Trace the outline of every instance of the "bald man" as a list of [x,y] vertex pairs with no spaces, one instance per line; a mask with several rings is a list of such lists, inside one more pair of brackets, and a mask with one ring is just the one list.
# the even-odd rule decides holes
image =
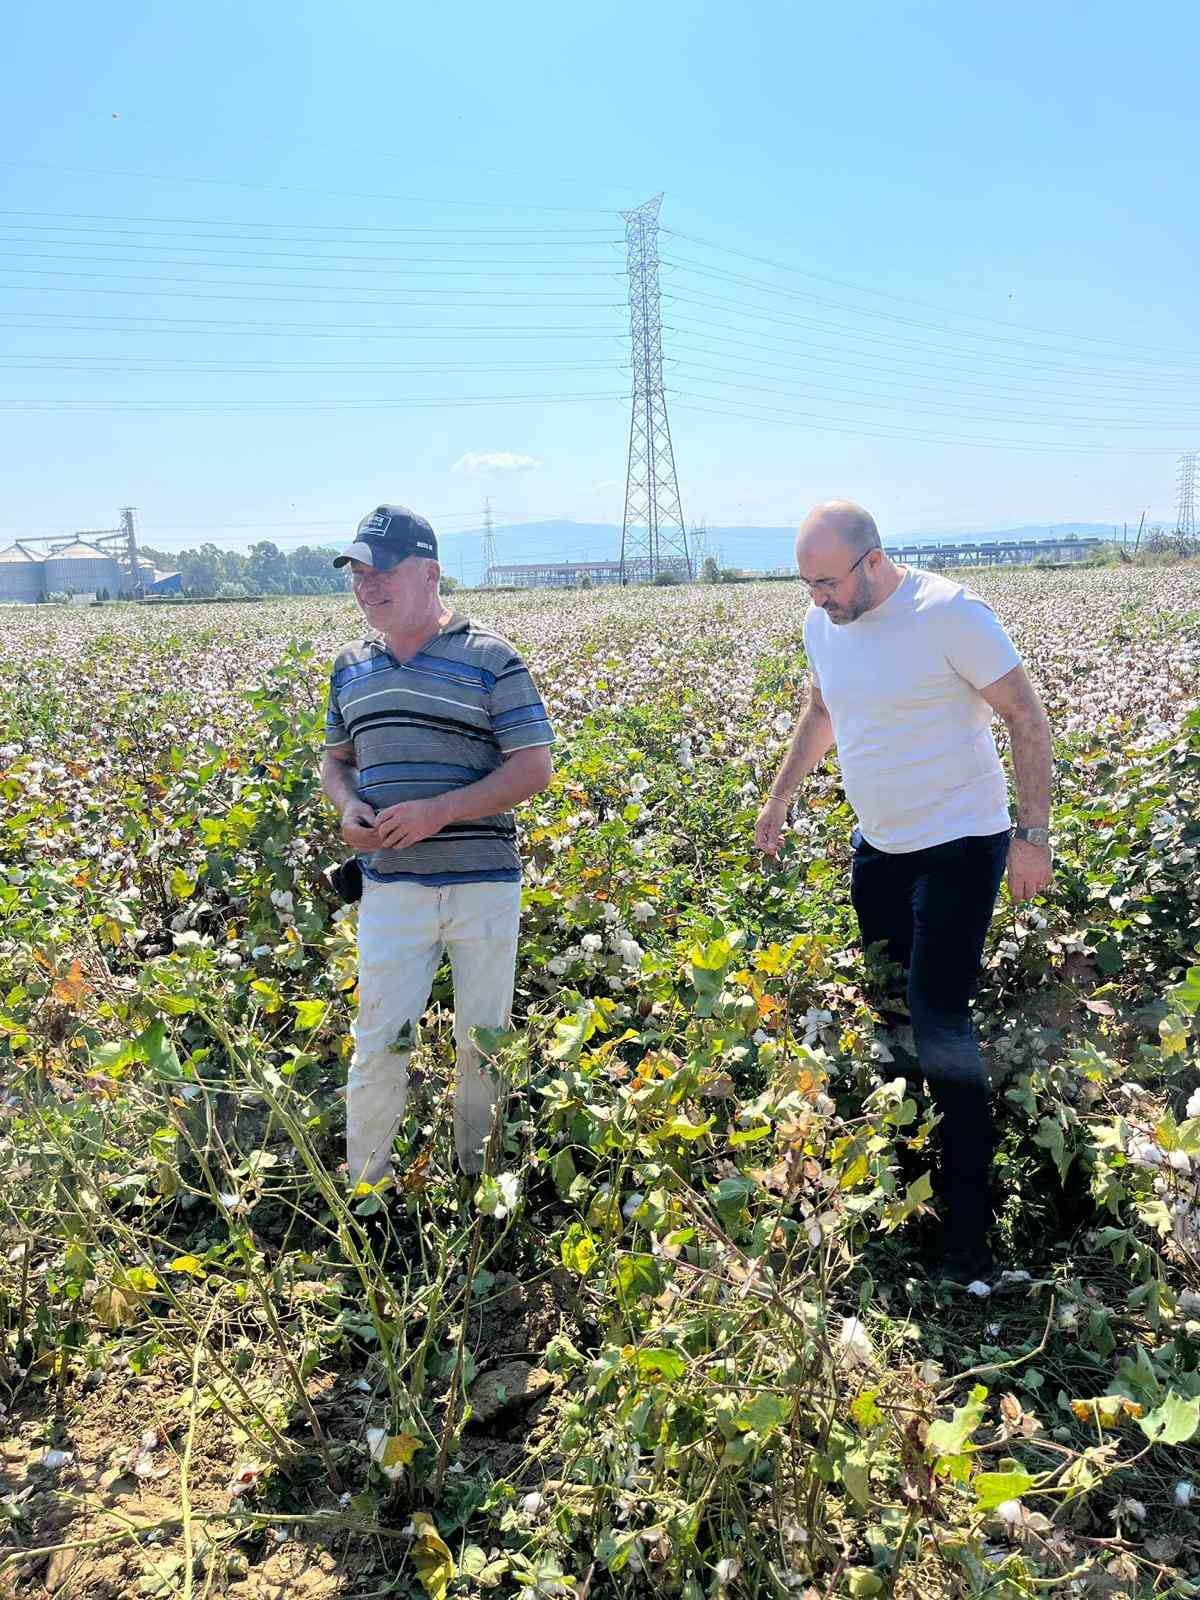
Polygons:
[[[942,575],[898,566],[884,553],[873,517],[857,504],[835,501],[816,507],[796,537],[796,564],[813,600],[803,627],[812,685],[782,766],[757,819],[756,844],[771,856],[777,853],[790,801],[801,783],[836,744],[844,789],[856,816],[850,889],[865,952],[878,945],[907,976],[907,999],[918,1062],[942,1121],[940,1190],[945,1277],[961,1282],[988,1281],[996,1267],[987,1241],[992,1219],[988,1180],[994,1141],[988,1086],[968,1010],[1005,865],[1015,901],[1044,891],[1053,876],[1049,836],[1050,742],[1047,718],[1004,628],[983,600]],[[990,725],[994,713],[1007,724],[1016,782],[1016,827],[1010,825],[1007,786]]]

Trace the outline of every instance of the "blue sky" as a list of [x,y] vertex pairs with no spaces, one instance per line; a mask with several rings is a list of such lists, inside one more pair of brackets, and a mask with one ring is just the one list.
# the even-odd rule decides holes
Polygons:
[[478,524],[485,495],[504,520],[621,521],[629,380],[621,210],[661,190],[666,373],[684,511],[689,522],[785,524],[830,494],[861,499],[889,532],[1069,520],[1171,519],[1176,452],[1200,446],[1200,224],[1194,203],[1194,152],[1200,144],[1196,7],[1163,4],[1150,21],[1121,4],[852,4],[839,7],[622,4],[424,7],[346,4],[47,6],[10,0],[0,122],[0,459],[5,487],[0,537],[106,524],[133,502],[150,544],[334,539],[381,498],[424,508],[443,532]]

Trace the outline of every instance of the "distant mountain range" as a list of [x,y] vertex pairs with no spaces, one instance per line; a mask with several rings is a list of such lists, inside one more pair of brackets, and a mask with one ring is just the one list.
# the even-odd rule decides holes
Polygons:
[[[560,519],[498,526],[494,529],[499,564],[600,560],[616,560],[620,554],[620,527],[606,523],[585,523]],[[791,566],[795,526],[710,526],[706,532],[707,548],[724,566],[763,570]],[[978,542],[1017,538],[1026,539],[1054,538],[1074,534],[1084,537],[1113,537],[1113,523],[1071,522],[999,528],[970,528],[910,531],[902,535],[885,536],[885,543],[926,544],[966,539]],[[441,562],[451,575],[463,574],[470,583],[480,575],[482,528],[441,534]]]

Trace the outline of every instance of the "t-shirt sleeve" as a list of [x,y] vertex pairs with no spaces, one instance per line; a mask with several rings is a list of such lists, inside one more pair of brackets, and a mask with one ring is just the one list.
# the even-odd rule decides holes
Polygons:
[[490,712],[493,734],[502,753],[506,756],[524,748],[553,744],[555,736],[542,699],[524,662],[514,653],[496,675],[490,698]]
[[955,597],[944,609],[945,657],[957,673],[978,690],[983,690],[1020,664],[1020,657],[1011,639],[991,608],[977,596],[964,593]]
[[336,669],[331,673],[325,729],[325,744],[326,748],[347,745],[350,741],[349,734],[342,716],[337,693],[337,674]]

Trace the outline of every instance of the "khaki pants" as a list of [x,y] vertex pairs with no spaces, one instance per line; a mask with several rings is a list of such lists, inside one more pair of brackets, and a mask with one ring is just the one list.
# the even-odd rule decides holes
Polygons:
[[359,914],[359,1008],[354,1030],[355,1049],[347,1083],[347,1158],[349,1183],[376,1182],[386,1174],[391,1147],[406,1105],[411,1044],[418,1021],[426,1009],[434,976],[444,951],[449,955],[453,974],[457,1068],[455,1143],[459,1164],[468,1174],[481,1171],[499,1089],[470,1038],[471,1027],[507,1027],[512,999],[522,886],[515,882],[464,883],[437,887],[407,882],[381,883],[366,879]]

